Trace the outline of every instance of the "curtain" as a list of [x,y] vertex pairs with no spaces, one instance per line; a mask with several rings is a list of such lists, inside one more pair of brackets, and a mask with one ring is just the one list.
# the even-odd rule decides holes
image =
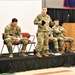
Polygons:
[[50,16],[54,22],[55,19],[58,19],[60,21],[60,25],[62,25],[62,23],[67,22],[74,23],[75,21],[75,10],[73,9],[65,9],[53,8],[48,8],[48,12],[47,12],[49,16],[50,14]]

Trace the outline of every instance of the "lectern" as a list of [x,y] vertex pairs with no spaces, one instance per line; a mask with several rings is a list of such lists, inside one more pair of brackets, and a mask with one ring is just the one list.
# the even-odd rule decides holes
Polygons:
[[66,32],[65,34],[66,36],[74,38],[74,43],[72,47],[72,50],[75,50],[75,23],[64,23],[61,25],[65,28]]

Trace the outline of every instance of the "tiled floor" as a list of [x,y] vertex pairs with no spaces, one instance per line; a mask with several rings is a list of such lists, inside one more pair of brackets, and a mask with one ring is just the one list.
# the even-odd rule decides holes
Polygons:
[[51,68],[47,69],[35,70],[22,72],[12,73],[14,74],[9,74],[5,73],[1,74],[0,75],[75,75],[75,67],[59,67],[57,68]]

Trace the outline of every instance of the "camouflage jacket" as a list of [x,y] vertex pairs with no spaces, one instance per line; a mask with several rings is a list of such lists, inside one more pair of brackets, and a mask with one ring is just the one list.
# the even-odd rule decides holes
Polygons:
[[[49,15],[40,14],[35,18],[34,23],[36,25],[38,25],[38,31],[49,31],[49,26],[52,25],[53,25],[52,19],[51,19]],[[41,21],[44,20],[46,22],[44,26],[41,25]]]
[[53,31],[53,36],[56,37],[63,37],[64,38],[65,37],[63,33],[67,31],[61,26],[55,26],[55,25],[52,27]]
[[14,27],[10,24],[6,26],[4,31],[5,33],[4,34],[4,38],[8,38],[15,37],[21,37],[21,28],[18,26]]
[[49,31],[48,34],[49,32],[49,37],[53,37],[53,29],[49,27]]

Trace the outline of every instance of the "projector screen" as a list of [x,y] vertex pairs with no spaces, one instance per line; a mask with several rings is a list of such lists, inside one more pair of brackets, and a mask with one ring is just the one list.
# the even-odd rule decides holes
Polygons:
[[[31,34],[31,35],[35,35],[36,36],[37,29],[37,25],[33,25],[35,24],[33,22],[36,16],[41,13],[42,1],[43,0],[2,0],[4,1],[0,1],[0,53],[3,45],[2,34],[3,32],[4,34],[4,30],[5,26],[11,23],[12,18],[17,18],[18,20],[18,24],[21,28],[22,32],[27,32]],[[7,47],[5,45],[2,53],[8,53]],[[30,51],[33,51],[34,47],[32,44],[32,47]],[[17,47],[16,49],[15,47],[14,53],[18,51]],[[27,52],[29,49],[30,45],[27,46]],[[36,41],[37,44],[37,42],[36,37],[34,41]],[[33,38],[34,37],[29,38],[32,40]]]

